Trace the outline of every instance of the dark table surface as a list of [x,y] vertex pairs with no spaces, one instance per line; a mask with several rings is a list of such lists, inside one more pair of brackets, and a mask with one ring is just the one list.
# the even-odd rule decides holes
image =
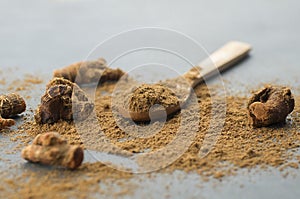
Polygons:
[[[97,45],[113,35],[132,29],[146,27],[159,27],[176,30],[192,37],[210,53],[230,40],[238,40],[250,43],[253,47],[250,58],[231,70],[224,73],[225,87],[229,94],[244,91],[248,92],[252,88],[256,88],[265,83],[277,83],[289,85],[298,93],[299,79],[300,29],[299,23],[300,15],[300,1],[292,0],[279,1],[275,0],[264,0],[242,1],[238,0],[216,1],[199,1],[195,0],[185,1],[147,1],[129,0],[125,1],[107,0],[103,1],[89,0],[58,0],[38,1],[31,0],[23,1],[19,0],[8,1],[0,0],[0,67],[2,71],[11,70],[10,74],[5,79],[14,79],[26,73],[37,75],[49,80],[52,75],[52,70],[89,57],[90,53]],[[139,182],[134,194],[126,197],[168,198],[293,198],[299,198],[300,170],[292,171],[298,175],[284,178],[277,170],[272,169],[268,171],[255,170],[248,172],[241,171],[237,176],[225,177],[221,182],[217,181],[204,182],[195,174],[186,174],[179,171],[172,174],[162,174],[150,179],[138,175],[130,180]],[[44,86],[42,85],[31,102],[33,107],[38,101]],[[0,170],[6,170],[6,163],[0,163]],[[117,65],[125,70],[131,69],[125,66]],[[182,45],[182,49],[188,51],[187,46]],[[4,158],[19,158],[16,156],[8,156]],[[158,75],[154,71],[150,76]],[[165,72],[162,77],[169,75]]]

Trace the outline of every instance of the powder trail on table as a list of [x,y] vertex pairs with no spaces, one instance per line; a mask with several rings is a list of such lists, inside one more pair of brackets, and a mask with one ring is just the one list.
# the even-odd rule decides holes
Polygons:
[[[242,95],[230,96],[226,97],[226,107],[227,109],[225,123],[216,143],[206,157],[199,157],[199,152],[206,134],[210,126],[212,103],[210,93],[213,92],[204,85],[199,85],[194,90],[197,96],[199,120],[199,127],[196,131],[196,135],[188,149],[174,162],[167,167],[156,172],[157,173],[172,172],[179,170],[189,172],[195,172],[204,178],[209,177],[213,177],[221,179],[227,176],[234,175],[238,169],[245,168],[260,168],[265,169],[269,167],[279,168],[287,167],[298,168],[300,158],[294,153],[299,149],[300,143],[300,136],[298,128],[300,123],[298,116],[300,109],[300,97],[295,97],[296,106],[290,117],[285,125],[276,125],[254,129],[248,125],[247,106],[248,98]],[[136,137],[122,130],[118,124],[129,125],[129,121],[119,116],[115,116],[112,111],[115,83],[105,83],[97,88],[95,99],[95,109],[100,131],[104,134],[105,138],[117,147],[126,151],[130,154],[153,152],[163,148],[173,141],[175,137],[182,120],[180,112],[169,118],[163,125],[160,131],[148,137]],[[84,191],[97,189],[99,181],[122,179],[131,178],[132,174],[127,172],[117,171],[103,164],[97,163],[86,163],[79,167],[79,172],[73,173],[66,172],[66,181],[58,181],[58,176],[54,176],[50,172],[48,175],[52,180],[38,190],[29,185],[22,184],[13,180],[11,187],[14,191],[21,185],[24,196],[29,196],[36,191],[39,194],[49,192],[51,196],[51,189],[55,189],[59,193],[63,193],[67,189],[74,189],[78,186]],[[11,132],[7,136],[24,135],[18,137],[15,141],[22,140],[26,146],[35,135],[48,131],[56,131],[71,144],[78,144],[85,147],[85,145],[73,122],[60,121],[53,124],[38,124],[33,121],[29,120],[19,127],[19,130]],[[42,182],[39,175],[30,177],[33,184],[39,184]],[[94,141],[99,150],[103,147],[100,142]],[[85,124],[86,132],[92,131],[91,126]],[[87,181],[80,176],[89,175],[89,180]],[[138,123],[139,126],[146,126],[150,123]],[[91,135],[90,140],[96,140]],[[168,153],[166,153],[165,159],[168,159]],[[214,92],[218,91],[217,85]],[[293,161],[298,157],[298,162]],[[70,188],[65,187],[67,183]],[[147,106],[140,109],[147,109]],[[8,186],[5,182],[3,186]],[[183,118],[187,120],[190,118]]]

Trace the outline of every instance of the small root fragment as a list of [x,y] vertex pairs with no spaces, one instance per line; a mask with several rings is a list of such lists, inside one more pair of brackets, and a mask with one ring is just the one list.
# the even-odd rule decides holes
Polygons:
[[255,93],[251,98],[248,103],[248,107],[249,118],[250,124],[254,127],[262,127],[269,126],[273,124],[281,123],[285,123],[287,115],[293,111],[295,105],[294,98],[292,94],[290,89],[286,87],[274,86],[268,86],[263,89]]
[[0,115],[4,118],[10,118],[19,114],[20,114],[26,110],[26,105],[25,101],[20,95],[13,93],[6,95],[1,95],[0,98]]
[[94,108],[94,104],[90,101],[85,92],[76,84],[66,79],[62,78],[54,78],[46,87],[46,93],[42,96],[41,100],[41,104],[39,105],[35,115],[35,119],[37,123],[54,123],[60,120],[60,119],[68,121],[75,119],[80,120],[84,120],[90,115]]
[[75,169],[79,167],[83,161],[84,155],[83,149],[79,146],[69,145],[66,140],[62,139],[57,132],[49,132],[37,135],[33,141],[32,145],[25,147],[22,151],[22,158],[30,162],[36,163],[40,163],[46,165],[57,166],[61,166],[70,169]]
[[8,119],[22,113],[23,112],[26,110],[26,105],[25,101],[20,95],[13,93],[10,94],[6,95],[0,95],[0,129],[5,129],[3,128],[9,127],[15,125],[15,121],[12,119]]
[[106,63],[105,59],[101,58],[97,59],[99,60],[92,61],[78,62],[62,68],[60,69],[54,70],[53,75],[55,77],[62,77],[78,84],[101,83],[103,83],[109,81],[116,81],[120,79],[125,73],[120,69],[119,68],[115,69],[109,68]]
[[15,121],[12,119],[5,119],[0,116],[0,130],[11,126],[15,125]]

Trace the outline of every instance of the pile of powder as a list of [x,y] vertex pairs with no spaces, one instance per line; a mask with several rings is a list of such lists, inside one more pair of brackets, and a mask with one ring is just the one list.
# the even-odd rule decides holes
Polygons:
[[[139,112],[148,112],[151,107],[156,104],[162,105],[162,106],[166,107],[177,106],[179,102],[175,94],[171,90],[164,86],[159,84],[142,84],[133,91],[129,96],[128,102],[129,104],[129,109],[130,111]],[[125,102],[127,101],[126,99]]]

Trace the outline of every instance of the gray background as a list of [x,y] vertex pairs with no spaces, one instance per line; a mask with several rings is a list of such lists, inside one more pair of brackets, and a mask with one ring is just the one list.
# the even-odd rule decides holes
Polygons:
[[[264,83],[275,82],[292,86],[297,94],[299,82],[300,29],[299,25],[300,15],[300,1],[284,0],[286,1],[274,0],[265,1],[257,0],[247,1],[235,0],[219,1],[215,0],[207,1],[168,1],[164,0],[154,1],[129,0],[125,1],[108,0],[104,1],[88,0],[61,0],[35,1],[31,0],[7,1],[0,0],[0,69],[17,68],[11,73],[12,77],[25,73],[37,74],[49,79],[53,69],[81,60],[85,59],[93,48],[102,41],[117,33],[138,27],[153,26],[173,29],[184,33],[192,37],[204,46],[207,51],[211,52],[230,40],[239,40],[249,42],[253,47],[251,57],[241,64],[228,72],[224,73],[223,78],[230,81],[224,84],[229,92],[247,91]],[[297,176],[284,178],[275,169],[270,171],[242,172],[238,176],[225,178],[222,182],[202,182],[199,176],[177,172],[172,175],[166,174],[157,176],[150,179],[137,176],[131,181],[141,181],[134,194],[137,199],[143,196],[153,198],[163,197],[184,198],[299,198],[300,192],[298,188],[300,183],[299,170],[293,171]],[[0,164],[1,168],[6,166]]]

